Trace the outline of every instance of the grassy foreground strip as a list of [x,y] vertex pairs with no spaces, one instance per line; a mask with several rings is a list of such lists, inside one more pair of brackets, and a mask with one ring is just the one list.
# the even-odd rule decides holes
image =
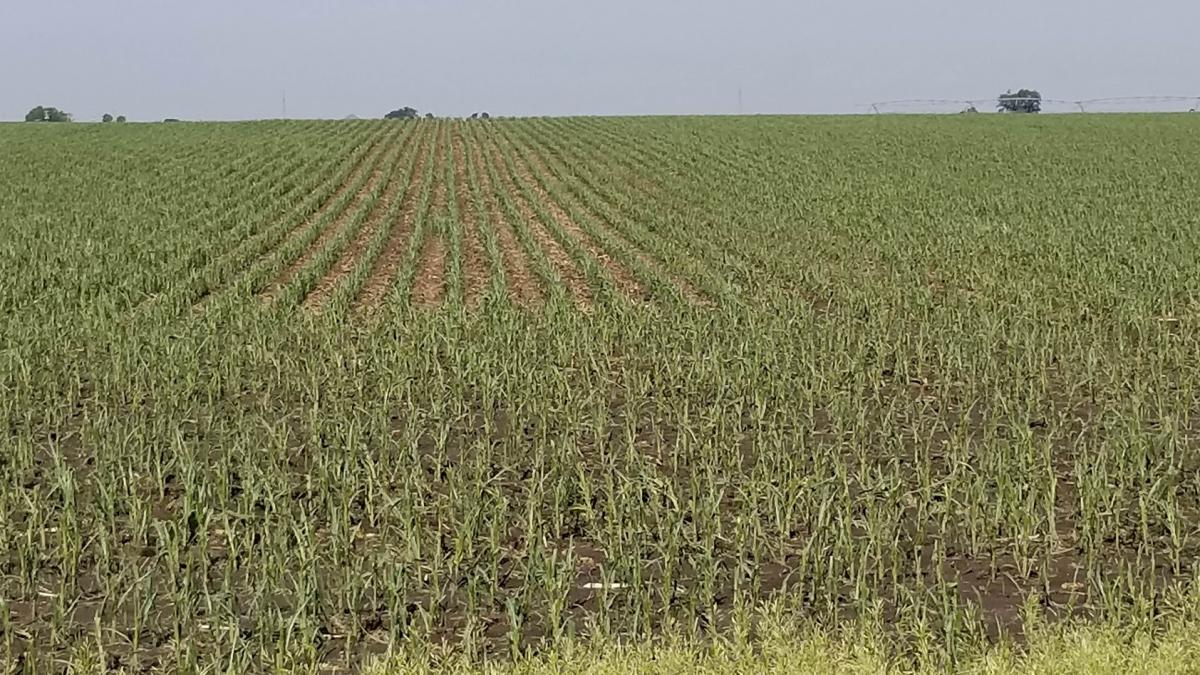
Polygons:
[[677,640],[631,645],[600,642],[568,643],[556,650],[531,657],[483,665],[462,655],[428,654],[396,658],[375,668],[372,675],[396,675],[411,673],[480,673],[490,675],[664,675],[682,673],[693,675],[745,675],[775,673],[835,673],[863,675],[877,673],[957,673],[963,675],[1152,675],[1200,672],[1200,625],[1195,616],[1153,629],[1106,624],[1036,625],[1019,646],[1009,640],[998,644],[978,644],[950,662],[942,651],[897,657],[895,642],[883,638],[881,630],[846,630],[835,635],[816,629],[801,629],[777,619],[763,623],[764,637],[752,643],[734,638],[711,643]]
[[[1010,641],[994,644],[979,644],[949,661],[942,650],[897,656],[897,642],[884,638],[880,629],[847,628],[835,634],[816,629],[800,628],[777,617],[767,618],[758,626],[762,636],[752,642],[736,635],[715,641],[663,640],[632,645],[600,640],[563,642],[558,648],[513,660],[504,658],[484,663],[460,650],[444,651],[421,646],[404,655],[386,659],[363,672],[373,675],[402,675],[432,673],[455,675],[674,675],[743,675],[809,673],[863,675],[880,673],[986,675],[1180,675],[1200,672],[1200,623],[1195,615],[1151,629],[1109,624],[1047,624],[1030,621],[1031,630],[1019,646]],[[113,661],[93,644],[81,646],[69,662],[58,664],[67,672],[79,675],[137,671],[107,668]],[[281,666],[263,672],[288,673],[314,673],[331,672],[326,666],[314,665],[304,668]],[[8,663],[6,672],[21,672],[22,663]],[[213,667],[196,672],[241,672]]]

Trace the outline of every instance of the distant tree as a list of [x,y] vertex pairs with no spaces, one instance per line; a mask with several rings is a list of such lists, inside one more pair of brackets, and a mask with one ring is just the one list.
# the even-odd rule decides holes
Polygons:
[[112,123],[114,120],[114,116],[108,113],[105,113],[102,117],[102,123]]
[[962,110],[960,114],[974,114],[978,113],[977,108],[973,105],[969,105],[966,109]]
[[486,120],[490,119],[490,116],[488,112],[484,112],[480,113],[480,118],[484,120]]
[[1041,112],[1041,95],[1037,90],[1021,89],[1015,93],[1010,90],[998,97],[998,112],[1037,113]]
[[419,113],[416,109],[409,106],[391,111],[384,116],[385,119],[415,119],[419,117]]
[[49,107],[37,106],[29,111],[25,117],[25,122],[55,122],[60,123],[73,121],[70,114],[53,107]]
[[431,113],[426,113],[425,118],[428,119],[435,119],[435,118],[434,114],[430,112]]
[[127,119],[124,115],[118,115],[115,121],[118,123],[126,123]]
[[176,118],[166,118],[162,121],[165,123],[177,123],[181,122],[181,120]]
[[469,119],[474,120],[480,119],[479,118],[479,113],[472,113]]

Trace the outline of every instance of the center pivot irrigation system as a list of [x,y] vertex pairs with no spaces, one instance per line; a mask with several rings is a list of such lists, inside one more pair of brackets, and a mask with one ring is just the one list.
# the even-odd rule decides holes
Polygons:
[[[1013,102],[1040,101],[1044,112],[1154,112],[1186,111],[1195,112],[1200,110],[1200,96],[1126,96],[1077,100],[1041,98],[1006,98]],[[908,99],[876,102],[868,105],[871,111],[878,114],[886,114],[900,112],[930,112],[952,105],[955,113],[970,110],[981,111],[998,108],[999,96],[993,97],[970,99]]]

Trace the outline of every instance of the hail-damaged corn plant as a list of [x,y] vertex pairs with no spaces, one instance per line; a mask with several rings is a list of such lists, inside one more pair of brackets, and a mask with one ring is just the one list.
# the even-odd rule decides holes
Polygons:
[[0,477],[0,663],[20,668],[217,671],[355,669],[390,654],[401,663],[530,663],[575,649],[662,637],[690,644],[770,644],[761,609],[769,603],[773,625],[863,631],[886,663],[948,669],[1028,632],[1032,622],[1083,621],[1153,633],[1194,617],[1200,543],[1200,179],[1192,168],[1200,146],[1193,119],[1116,117],[602,119],[0,127]]

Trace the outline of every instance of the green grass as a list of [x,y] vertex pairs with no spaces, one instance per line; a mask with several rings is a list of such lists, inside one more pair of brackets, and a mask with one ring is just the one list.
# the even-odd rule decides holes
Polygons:
[[[0,663],[81,664],[188,671],[357,669],[391,651],[423,657],[438,648],[472,666],[556,669],[555,654],[602,673],[652,658],[647,646],[611,653],[606,645],[667,644],[657,659],[701,659],[716,672],[791,667],[790,657],[928,669],[1003,666],[1005,644],[1030,632],[1027,614],[1088,629],[1034,640],[1021,669],[1087,652],[1153,668],[1189,643],[1200,546],[1200,133],[1194,116],[1142,116],[582,119],[415,123],[393,135],[383,122],[148,125],[3,125],[0,142],[0,518]],[[409,301],[424,247],[414,236],[440,236],[447,245],[445,305],[431,309]],[[482,305],[468,308],[456,224],[471,209],[490,263]],[[699,646],[729,643],[763,603],[777,604],[796,630],[774,640],[749,630],[757,656],[734,657]],[[508,256],[520,255],[543,303],[525,310],[515,301]],[[387,254],[399,261],[373,313],[353,309]],[[344,277],[331,273],[363,223],[378,223]],[[326,244],[269,299],[261,293],[314,241]],[[648,302],[625,297],[609,264],[646,289]],[[592,303],[580,309],[562,277],[575,268]],[[879,645],[847,638],[843,625],[878,625]],[[300,306],[317,286],[333,299],[317,314]],[[449,137],[465,139],[461,182],[450,146]],[[344,213],[365,184],[377,190]]]
[[1048,629],[1017,649],[1007,645],[984,645],[953,663],[904,661],[890,654],[886,641],[873,634],[841,634],[833,638],[827,630],[798,631],[793,624],[785,623],[752,644],[729,642],[701,645],[669,641],[635,646],[597,643],[582,645],[567,643],[548,653],[515,661],[482,665],[456,656],[434,655],[394,657],[370,671],[382,675],[428,672],[508,675],[571,674],[587,675],[654,674],[741,675],[808,673],[866,674],[891,673],[955,673],[963,675],[1154,675],[1194,673],[1200,670],[1200,644],[1195,623],[1178,623],[1158,632],[1134,631],[1112,626],[1079,626]]

